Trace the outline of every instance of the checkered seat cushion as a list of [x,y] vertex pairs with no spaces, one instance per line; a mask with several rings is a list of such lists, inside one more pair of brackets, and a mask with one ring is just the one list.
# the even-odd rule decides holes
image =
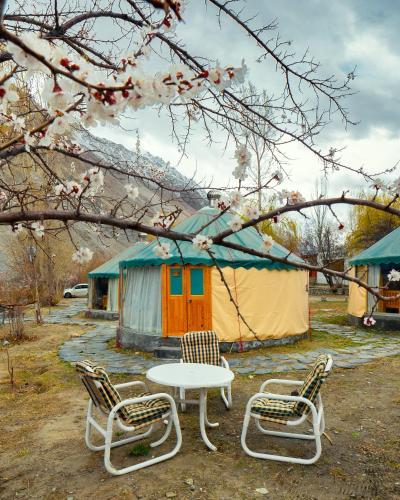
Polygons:
[[[122,401],[121,397],[116,389],[112,384],[104,368],[98,366],[90,361],[86,360],[75,363],[75,367],[95,406],[99,408],[103,413],[108,414],[112,408]],[[118,410],[117,414],[126,425],[134,426],[137,429],[157,422],[163,419],[170,411],[170,403],[166,400],[161,398],[157,398],[149,401],[128,405],[123,407]],[[151,393],[143,393],[135,397],[151,395]]]
[[221,361],[218,338],[216,332],[212,331],[196,331],[186,333],[181,339],[181,349],[183,362],[190,363],[199,363],[220,366]]
[[[253,401],[251,409],[251,413],[259,415],[261,419],[279,423],[286,423],[289,418],[298,418],[309,411],[309,407],[305,403],[294,401],[284,401],[265,398],[259,398]],[[322,354],[317,357],[312,368],[306,378],[303,384],[296,395],[308,399],[314,404],[322,384],[326,379],[329,373],[325,371],[329,358],[326,354]]]
[[261,419],[270,421],[278,423],[285,423],[291,417],[295,416],[294,412],[294,408],[295,402],[283,401],[265,398],[257,398],[253,403],[251,409],[251,413],[259,415]]

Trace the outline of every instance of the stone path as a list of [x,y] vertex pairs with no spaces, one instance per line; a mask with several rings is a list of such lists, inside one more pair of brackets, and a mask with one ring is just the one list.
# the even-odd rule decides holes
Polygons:
[[[298,353],[283,354],[257,355],[256,349],[253,356],[237,356],[229,359],[230,367],[239,374],[264,374],[307,369],[318,354],[323,352],[331,354],[334,358],[335,367],[351,368],[378,358],[386,357],[400,354],[400,334],[396,332],[387,333],[361,329],[354,329],[354,327],[337,325],[313,321],[313,329],[342,336],[352,341],[355,345],[347,347],[334,349],[327,349],[321,348],[317,350]],[[93,327],[91,331],[81,336],[71,338],[60,347],[59,354],[63,360],[72,362],[88,358],[92,358],[112,373],[120,373],[141,374],[146,372],[149,368],[160,364],[174,361],[149,358],[139,354],[128,354],[120,353],[108,348],[107,343],[115,337],[116,322],[87,320],[72,317],[80,312],[84,307],[82,301],[75,301],[63,309],[56,310],[45,317],[46,323],[87,325]]]

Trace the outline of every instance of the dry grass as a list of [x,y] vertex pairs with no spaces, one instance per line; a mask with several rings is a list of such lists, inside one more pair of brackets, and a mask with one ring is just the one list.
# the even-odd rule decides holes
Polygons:
[[[91,452],[85,447],[83,439],[84,420],[87,396],[71,366],[59,360],[57,354],[58,346],[72,335],[80,335],[89,329],[68,325],[29,325],[27,329],[32,341],[10,347],[10,353],[16,364],[17,391],[11,392],[6,382],[5,364],[0,360],[0,445],[2,456],[0,463],[0,497],[5,500],[18,498],[63,499],[71,496],[75,499],[129,499],[160,500],[168,492],[175,492],[177,499],[253,499],[264,498],[255,492],[256,488],[266,487],[271,499],[346,499],[350,498],[387,499],[398,498],[400,493],[398,459],[400,427],[398,417],[400,406],[400,358],[390,358],[361,366],[353,370],[335,370],[323,390],[327,421],[327,431],[334,444],[323,441],[323,455],[316,466],[306,467],[256,460],[245,455],[241,450],[239,438],[245,404],[250,394],[255,393],[263,378],[236,377],[233,385],[234,407],[228,413],[224,408],[216,391],[209,391],[209,419],[222,423],[220,427],[209,431],[210,439],[219,447],[216,453],[209,452],[199,437],[197,408],[193,407],[185,414],[180,415],[184,443],[179,454],[170,461],[121,477],[111,477],[105,471],[100,454]],[[303,454],[302,445],[310,453],[310,445],[282,440],[270,440],[269,444],[275,450]],[[128,456],[133,446],[126,446],[112,452],[117,465],[143,460],[142,456]],[[256,448],[268,444],[252,430],[249,442]],[[124,381],[130,377],[113,375],[113,380]],[[299,378],[299,372],[281,376]],[[187,484],[188,478],[193,480],[194,491]],[[162,453],[170,446],[170,442],[162,446]],[[322,336],[318,341],[325,342]]]

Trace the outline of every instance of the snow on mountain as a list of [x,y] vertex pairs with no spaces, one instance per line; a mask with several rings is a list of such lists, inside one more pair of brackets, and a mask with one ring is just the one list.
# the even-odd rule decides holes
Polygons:
[[[90,151],[91,155],[107,163],[116,164],[125,172],[131,172],[152,179],[156,178],[165,186],[185,190],[184,192],[174,194],[175,198],[179,198],[183,203],[196,210],[207,204],[206,190],[196,190],[199,186],[191,179],[185,176],[163,159],[146,152],[139,155],[134,151],[106,139],[97,137],[86,130],[82,129],[75,134],[74,141],[81,146],[83,150]],[[157,190],[157,185],[151,182],[144,181],[144,183],[150,191]]]

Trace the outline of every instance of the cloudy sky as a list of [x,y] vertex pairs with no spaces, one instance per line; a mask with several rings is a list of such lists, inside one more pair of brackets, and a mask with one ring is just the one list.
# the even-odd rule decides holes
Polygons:
[[[400,160],[400,56],[398,28],[400,24],[400,4],[395,0],[284,0],[280,2],[248,0],[246,10],[248,14],[258,14],[260,26],[276,19],[279,24],[278,31],[283,39],[291,40],[293,49],[300,54],[307,48],[322,63],[321,74],[326,76],[334,73],[341,79],[356,66],[356,75],[352,89],[357,93],[347,99],[346,104],[352,119],[359,124],[345,130],[341,121],[336,121],[326,128],[318,141],[319,146],[325,150],[331,147],[346,149],[341,155],[343,162],[356,168],[362,166],[369,172],[381,171],[393,166]],[[126,126],[132,131],[98,128],[93,132],[133,149],[135,142],[134,127],[139,129],[144,149],[169,161],[189,177],[196,172],[198,180],[205,179],[219,185],[233,184],[231,173],[235,165],[232,148],[224,153],[222,141],[209,147],[199,129],[193,136],[186,156],[182,160],[171,138],[167,119],[150,110],[138,113]],[[206,13],[203,2],[191,0],[185,12],[186,23],[178,26],[178,32],[194,55],[218,58],[222,64],[238,65],[243,57],[249,68],[248,79],[269,94],[278,90],[278,82],[271,65],[258,64],[256,60],[260,53],[256,46],[231,23],[223,22],[220,28],[217,22],[215,8],[209,7]],[[321,164],[308,152],[301,147],[292,145],[286,150],[291,159],[286,169],[291,176],[285,182],[286,188],[299,190],[309,198],[314,190],[315,180],[321,176]],[[329,192],[333,194],[345,189],[359,190],[366,185],[357,175],[340,172],[329,176]]]

